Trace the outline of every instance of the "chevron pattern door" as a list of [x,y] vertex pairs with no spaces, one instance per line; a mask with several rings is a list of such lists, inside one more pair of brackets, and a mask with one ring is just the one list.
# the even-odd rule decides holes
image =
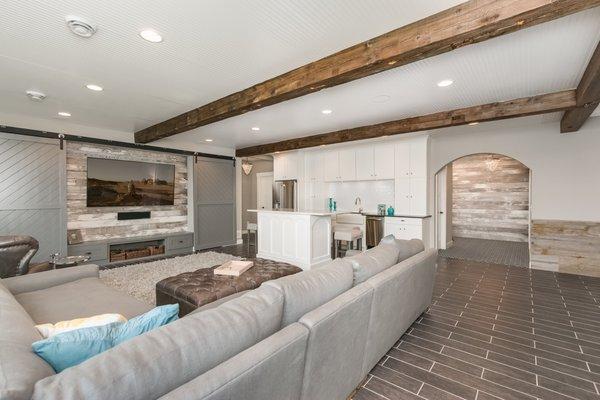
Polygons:
[[0,133],[0,235],[9,235],[22,234],[32,236],[40,242],[40,249],[32,261],[36,262],[47,261],[52,253],[59,252],[66,256],[66,205],[65,152],[60,150],[58,141],[54,140]]
[[194,210],[196,250],[234,244],[236,243],[235,224],[235,168],[232,161],[216,159],[200,158],[194,165]]

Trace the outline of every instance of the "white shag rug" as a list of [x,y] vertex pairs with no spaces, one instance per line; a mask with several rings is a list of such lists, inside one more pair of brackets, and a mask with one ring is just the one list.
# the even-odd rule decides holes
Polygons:
[[100,279],[107,285],[124,292],[137,299],[143,302],[153,306],[155,305],[155,287],[156,283],[166,278],[174,276],[185,272],[189,272],[222,264],[227,261],[241,258],[232,255],[209,251],[211,252],[200,253],[143,263],[136,264],[110,269],[100,271]]

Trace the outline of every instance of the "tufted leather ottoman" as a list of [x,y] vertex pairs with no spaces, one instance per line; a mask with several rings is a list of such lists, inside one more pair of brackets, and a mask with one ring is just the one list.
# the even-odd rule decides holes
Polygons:
[[238,277],[214,275],[213,271],[217,266],[197,270],[193,272],[188,272],[164,279],[156,284],[156,305],[180,303],[180,316],[185,315],[200,307],[235,293],[256,288],[266,281],[301,272],[301,268],[285,263],[258,258],[253,260],[254,266]]

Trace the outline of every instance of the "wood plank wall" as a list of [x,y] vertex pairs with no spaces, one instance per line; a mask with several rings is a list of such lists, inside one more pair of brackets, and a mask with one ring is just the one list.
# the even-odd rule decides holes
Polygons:
[[571,221],[557,220],[532,220],[530,257],[532,268],[575,274],[593,276],[600,276],[600,222]]
[[[182,155],[125,148],[75,142],[67,142],[67,229],[81,229],[83,241],[88,241],[179,232],[187,231],[188,225],[187,208],[188,194],[187,157]],[[175,165],[175,206],[114,207],[86,208],[87,184],[87,157],[108,158],[123,160],[166,163]],[[151,219],[117,221],[117,213],[121,211],[151,211]]]
[[524,242],[528,241],[529,219],[529,169],[519,162],[511,158],[495,154],[478,154],[465,157],[453,162],[452,167],[452,182],[453,186],[452,203],[452,217],[453,237],[463,237]]

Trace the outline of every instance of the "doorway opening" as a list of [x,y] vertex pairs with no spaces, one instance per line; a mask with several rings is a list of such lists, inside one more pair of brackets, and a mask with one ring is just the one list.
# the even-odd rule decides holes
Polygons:
[[[248,238],[248,229],[256,229],[252,224],[256,224],[256,213],[248,212],[247,209],[271,208],[273,200],[273,157],[269,155],[260,156],[245,158],[242,161],[242,182],[241,186],[242,198],[242,222],[241,226],[243,243],[247,246]],[[254,245],[255,242],[254,237],[250,242]],[[253,247],[250,249],[255,252],[257,250]]]
[[514,266],[529,267],[530,225],[530,198],[531,170],[518,160],[504,155],[491,153],[469,155],[459,158],[447,164],[435,176],[436,243],[442,257],[459,259]]

